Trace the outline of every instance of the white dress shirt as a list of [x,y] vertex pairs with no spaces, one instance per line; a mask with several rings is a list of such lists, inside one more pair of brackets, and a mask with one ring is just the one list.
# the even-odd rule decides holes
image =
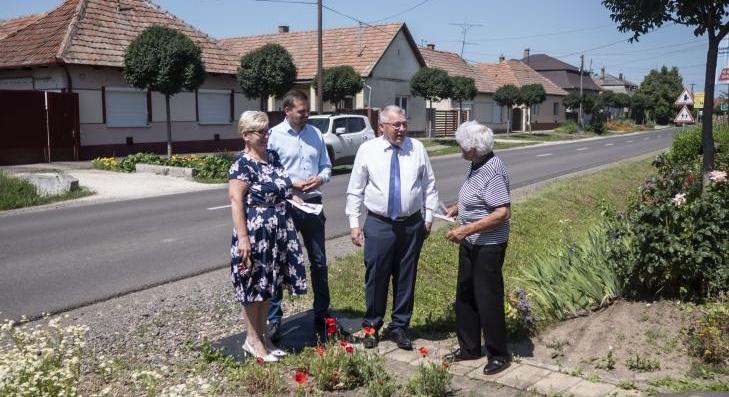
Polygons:
[[[390,166],[393,147],[383,135],[381,137],[362,143],[358,149],[350,177],[347,193],[345,213],[349,218],[350,228],[359,227],[360,211],[362,202],[369,211],[387,217],[390,176]],[[432,222],[433,215],[438,203],[438,193],[435,186],[435,179],[432,167],[423,144],[417,140],[406,137],[398,154],[400,170],[401,202],[400,216],[405,217],[425,209],[425,222]]]

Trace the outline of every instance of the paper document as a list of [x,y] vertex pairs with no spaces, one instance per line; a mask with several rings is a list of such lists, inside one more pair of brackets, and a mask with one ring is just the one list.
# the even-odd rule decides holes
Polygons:
[[299,203],[291,199],[286,200],[293,206],[307,213],[312,214],[319,215],[323,208],[323,204],[307,203],[305,202]]
[[436,213],[434,213],[433,216],[446,221],[453,223],[455,222],[455,218],[451,217],[450,217]]

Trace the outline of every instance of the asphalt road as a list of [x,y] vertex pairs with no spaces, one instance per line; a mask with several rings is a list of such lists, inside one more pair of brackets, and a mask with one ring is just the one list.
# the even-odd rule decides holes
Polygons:
[[[207,191],[19,214],[0,218],[0,318],[36,317],[44,312],[59,312],[173,280],[184,278],[223,266],[227,263],[232,225],[226,190],[222,188]],[[595,140],[502,151],[497,153],[505,162],[510,173],[513,189],[556,177],[669,147],[676,128],[628,136],[618,136]],[[328,239],[348,233],[348,223],[344,213],[345,194],[349,174],[336,175],[323,187]],[[464,176],[465,162],[457,155],[431,159],[442,202],[453,202]]]

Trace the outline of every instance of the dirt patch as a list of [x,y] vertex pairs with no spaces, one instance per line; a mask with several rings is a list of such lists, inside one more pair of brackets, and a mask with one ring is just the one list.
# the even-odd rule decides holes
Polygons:
[[[515,352],[530,360],[559,366],[569,373],[626,383],[632,382],[645,385],[667,377],[681,379],[689,376],[693,361],[686,348],[685,331],[699,314],[694,305],[670,301],[661,301],[652,303],[617,301],[606,309],[581,317],[562,322],[544,331],[529,341],[514,347]],[[729,376],[720,374],[715,380],[729,382]]]

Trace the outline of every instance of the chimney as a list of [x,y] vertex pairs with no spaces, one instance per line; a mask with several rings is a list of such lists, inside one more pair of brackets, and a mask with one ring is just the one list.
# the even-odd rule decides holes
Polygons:
[[603,80],[605,79],[605,68],[603,65],[600,70],[600,79]]
[[289,31],[289,26],[287,25],[279,25],[278,28],[278,33],[288,33]]
[[431,43],[429,43],[428,45],[427,43],[427,48],[430,50],[435,50],[435,44]]
[[498,59],[499,63],[504,63],[505,59],[504,55],[502,54],[501,54]]
[[619,73],[619,79],[622,80],[623,80],[623,73]]
[[530,54],[530,48],[525,48],[523,54],[523,58],[524,58],[528,61]]

